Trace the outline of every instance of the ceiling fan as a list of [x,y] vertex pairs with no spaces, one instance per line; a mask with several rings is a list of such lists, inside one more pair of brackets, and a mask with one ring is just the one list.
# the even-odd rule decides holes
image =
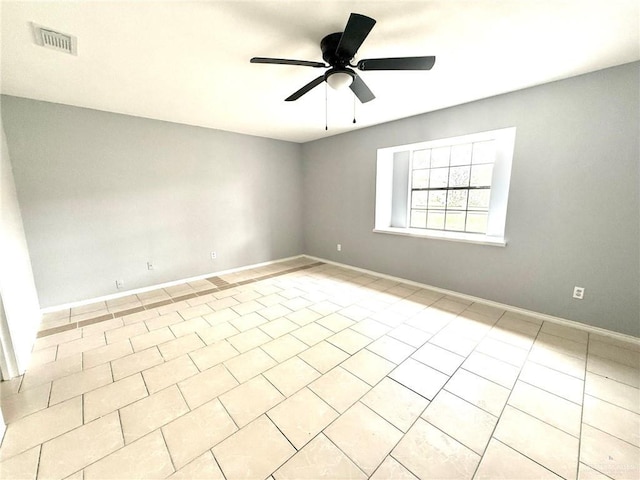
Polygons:
[[321,62],[261,57],[254,57],[249,61],[252,63],[275,64],[305,66],[317,68],[329,68],[324,74],[316,78],[285,99],[285,101],[294,101],[325,81],[333,88],[338,89],[348,86],[362,104],[372,100],[376,97],[357,73],[352,68],[356,68],[361,71],[386,70],[430,70],[436,61],[434,56],[383,58],[365,59],[358,61],[354,66],[351,62],[358,50],[376,23],[375,19],[356,13],[351,13],[344,31],[330,34],[324,37],[321,41],[320,46],[323,58],[327,64]]

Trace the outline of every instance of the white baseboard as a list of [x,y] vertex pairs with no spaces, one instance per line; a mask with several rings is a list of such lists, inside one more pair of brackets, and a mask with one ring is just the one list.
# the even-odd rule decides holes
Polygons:
[[53,312],[69,308],[74,308],[102,301],[106,301],[132,295],[182,284],[215,276],[227,275],[233,273],[274,264],[280,263],[304,257],[311,258],[304,255],[299,255],[245,266],[209,273],[187,278],[135,289],[120,292],[113,294],[83,300],[41,309],[41,314]]
[[497,308],[503,310],[535,318],[539,320],[558,324],[605,336],[617,339],[622,341],[640,345],[640,338],[594,326],[589,325],[576,321],[537,312],[461,293],[394,276],[341,263],[321,258],[308,255],[302,255],[308,258],[317,261],[337,266],[391,280],[423,288],[447,295],[458,297],[471,302],[478,303]]

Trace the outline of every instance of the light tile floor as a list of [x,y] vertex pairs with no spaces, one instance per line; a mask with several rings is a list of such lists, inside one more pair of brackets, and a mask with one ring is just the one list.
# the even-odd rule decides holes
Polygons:
[[3,415],[9,423],[0,452],[0,478],[121,479],[135,478],[288,479],[416,479],[571,479],[640,478],[640,346],[507,312],[343,268],[299,259],[281,264],[46,315],[28,372],[22,377],[0,384]]

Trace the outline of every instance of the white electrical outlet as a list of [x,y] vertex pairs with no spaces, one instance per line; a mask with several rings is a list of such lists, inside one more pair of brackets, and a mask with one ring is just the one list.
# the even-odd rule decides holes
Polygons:
[[337,244],[337,251],[341,251],[342,247],[341,244]]
[[573,298],[581,300],[585,297],[584,296],[585,288],[583,287],[575,286],[574,289],[573,294]]
[[115,281],[116,285],[116,288],[119,289],[123,288],[124,284],[124,281],[122,280],[117,280]]
[[213,251],[210,254],[210,256],[212,260],[217,258],[217,252]]
[[149,261],[148,263],[147,261],[147,266],[148,270],[154,270],[154,266],[153,262]]

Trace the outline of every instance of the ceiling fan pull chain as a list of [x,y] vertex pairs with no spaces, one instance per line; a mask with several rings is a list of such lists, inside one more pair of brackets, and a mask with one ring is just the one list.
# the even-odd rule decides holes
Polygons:
[[327,88],[327,84],[325,81],[325,131],[328,131],[328,97]]
[[353,124],[356,124],[356,103],[355,98],[356,100],[355,93],[353,96]]

